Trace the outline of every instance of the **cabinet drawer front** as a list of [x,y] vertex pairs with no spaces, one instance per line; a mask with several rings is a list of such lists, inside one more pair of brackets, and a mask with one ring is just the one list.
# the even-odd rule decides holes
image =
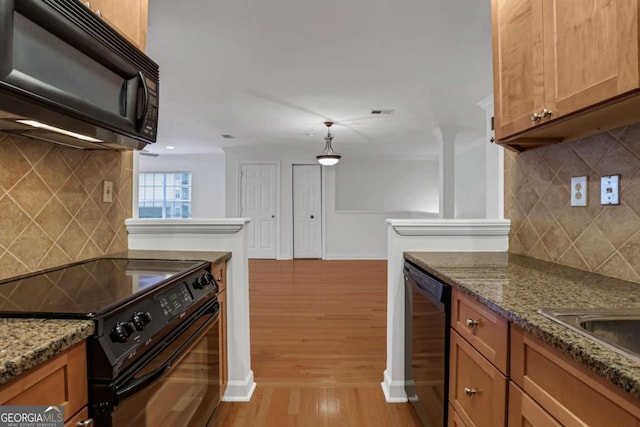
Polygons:
[[448,407],[448,420],[447,427],[466,427],[466,426],[451,404],[449,404]]
[[508,427],[563,427],[556,420],[517,386],[511,381],[509,387]]
[[563,425],[577,426],[604,427],[617,426],[640,427],[640,406],[630,395],[626,396],[622,390],[616,391],[602,380],[565,356],[560,354],[519,328],[512,327],[511,336],[511,366],[512,380]]
[[485,357],[503,373],[508,375],[508,324],[507,320],[459,291],[454,290],[451,322],[454,329],[468,341]]
[[211,269],[211,273],[213,274],[215,278],[218,283],[219,289],[219,293],[226,289],[226,262],[216,263],[216,264],[212,265]]
[[468,343],[452,329],[451,334],[451,358],[449,392],[449,399],[451,404],[468,427],[497,427],[505,425],[506,400],[507,380],[501,373]]
[[9,382],[0,388],[0,405],[17,405],[64,406],[65,421],[86,405],[88,399],[86,365],[86,344],[82,342]]

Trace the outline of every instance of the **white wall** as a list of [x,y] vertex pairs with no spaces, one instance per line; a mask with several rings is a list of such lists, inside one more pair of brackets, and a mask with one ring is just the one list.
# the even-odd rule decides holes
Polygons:
[[[424,200],[424,206],[435,206],[437,212],[438,197],[437,184],[431,187],[429,175],[435,166],[437,174],[437,162],[425,160],[422,165],[425,171],[423,182],[413,182],[416,178],[415,169],[420,167],[419,163],[411,162],[412,167],[407,169],[407,177],[397,176],[393,179],[379,179],[369,183],[369,188],[358,194],[359,203],[350,206],[369,208],[355,211],[350,210],[336,209],[336,190],[340,185],[358,179],[363,170],[357,161],[346,161],[346,157],[335,167],[323,168],[324,220],[325,243],[324,248],[324,258],[329,259],[386,259],[386,218],[437,217],[437,213],[411,211],[402,208],[393,208],[398,200],[387,196],[410,186],[416,186],[425,189],[420,198]],[[295,148],[279,146],[270,147],[241,147],[225,149],[226,161],[226,215],[230,217],[238,216],[239,176],[239,164],[244,163],[277,162],[280,168],[279,244],[278,259],[292,259],[292,164],[316,164],[315,156],[318,150],[316,146]],[[371,168],[376,167],[378,174],[384,176],[385,172],[379,169],[387,157],[368,156],[366,162]],[[340,171],[336,182],[336,174],[339,167]]]
[[163,154],[157,157],[139,156],[139,172],[192,172],[192,218],[220,218],[225,217],[225,153],[209,153],[210,154],[176,155],[167,155]]
[[407,158],[384,156],[360,156],[343,159],[335,168],[335,181],[341,184],[335,187],[335,202],[336,210],[343,211],[365,211],[374,212],[407,211],[438,212],[438,162],[413,157]]
[[456,147],[455,160],[455,218],[485,218],[487,206],[486,175],[487,168],[486,149],[487,141],[483,139],[465,145]]

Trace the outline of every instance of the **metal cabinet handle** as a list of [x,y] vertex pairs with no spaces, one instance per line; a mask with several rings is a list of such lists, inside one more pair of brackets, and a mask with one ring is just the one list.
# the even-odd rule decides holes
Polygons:
[[89,427],[93,426],[93,419],[90,418],[90,419],[83,420],[78,422],[77,425],[77,427]]
[[546,118],[551,116],[553,112],[545,108],[543,108],[540,113],[539,116],[542,118]]
[[531,114],[530,119],[531,121],[535,122],[541,120],[542,117],[536,113],[535,112]]
[[475,320],[471,319],[467,319],[466,321],[466,325],[470,328],[474,328],[478,326],[479,324],[479,322]]
[[465,395],[470,396],[470,397],[476,394],[477,394],[477,390],[473,388],[465,387],[464,390]]

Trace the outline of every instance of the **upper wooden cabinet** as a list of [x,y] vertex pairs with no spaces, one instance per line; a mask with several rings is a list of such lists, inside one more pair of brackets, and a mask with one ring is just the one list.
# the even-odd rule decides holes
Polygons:
[[82,3],[96,13],[106,22],[117,30],[141,50],[145,52],[146,44],[148,8],[148,0],[83,0]]
[[629,95],[637,95],[640,85],[640,67],[638,55],[638,0],[630,0],[492,0],[495,129],[497,141],[519,150],[534,146],[580,137],[636,121],[638,116],[629,112]]

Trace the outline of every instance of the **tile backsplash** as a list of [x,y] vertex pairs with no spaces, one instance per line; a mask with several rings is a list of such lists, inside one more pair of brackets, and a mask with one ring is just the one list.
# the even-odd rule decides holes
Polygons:
[[[505,156],[505,216],[512,221],[509,251],[626,280],[640,282],[640,123],[571,142],[554,145],[518,154],[507,152]],[[600,203],[600,176],[621,174],[620,187],[620,205],[603,207]],[[588,207],[570,207],[570,177],[588,175]]]
[[[131,216],[133,152],[99,151],[85,151],[0,133],[0,279],[14,276],[127,249],[127,235],[123,220]],[[113,181],[113,203],[102,202],[103,180]]]

